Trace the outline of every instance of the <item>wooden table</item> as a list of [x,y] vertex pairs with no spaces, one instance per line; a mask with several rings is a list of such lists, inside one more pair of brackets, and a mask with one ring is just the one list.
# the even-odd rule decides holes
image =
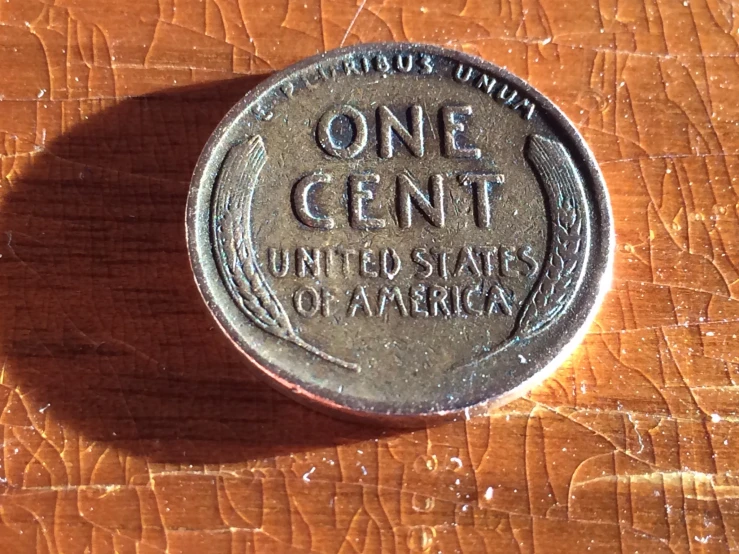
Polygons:
[[[739,6],[727,0],[116,0],[8,0],[0,5],[0,123],[2,134],[0,197],[0,553],[98,553],[509,552],[724,552],[739,548],[739,204]],[[582,131],[602,165],[614,205],[618,239],[614,287],[584,343],[554,377],[525,398],[480,418],[412,432],[385,431],[339,422],[315,414],[256,382],[206,311],[191,278],[184,240],[184,207],[190,173],[206,139],[230,105],[269,73],[312,54],[347,43],[405,39],[440,44],[483,56],[526,79],[558,103]]]

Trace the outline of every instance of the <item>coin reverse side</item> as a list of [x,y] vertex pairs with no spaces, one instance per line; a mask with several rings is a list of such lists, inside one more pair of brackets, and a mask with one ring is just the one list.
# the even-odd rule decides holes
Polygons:
[[303,401],[344,414],[403,424],[462,413],[468,415],[488,405],[513,399],[550,373],[581,339],[609,283],[613,242],[612,218],[604,181],[590,150],[568,119],[538,91],[501,68],[468,55],[420,44],[377,44],[340,49],[309,59],[271,77],[241,100],[221,122],[202,153],[193,178],[187,208],[187,236],[192,265],[201,294],[223,330],[272,384]]

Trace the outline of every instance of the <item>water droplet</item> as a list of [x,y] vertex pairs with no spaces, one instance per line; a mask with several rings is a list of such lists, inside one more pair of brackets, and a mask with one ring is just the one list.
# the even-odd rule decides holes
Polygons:
[[435,502],[434,498],[415,493],[412,497],[412,507],[414,511],[426,513],[431,511],[434,508]]
[[438,461],[436,455],[423,455],[418,457],[414,463],[414,468],[418,473],[427,472],[435,472],[438,466]]
[[434,544],[436,537],[436,530],[430,526],[420,525],[409,529],[407,540],[407,545],[410,550],[414,552],[424,552],[429,550]]

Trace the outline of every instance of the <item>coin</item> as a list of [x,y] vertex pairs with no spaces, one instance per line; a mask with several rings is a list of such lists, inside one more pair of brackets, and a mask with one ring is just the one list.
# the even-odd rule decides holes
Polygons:
[[340,49],[311,58],[278,73],[247,94],[225,117],[206,145],[193,176],[187,208],[188,247],[197,285],[219,325],[270,383],[299,400],[336,413],[403,425],[457,415],[469,416],[518,396],[552,372],[581,340],[609,284],[614,239],[608,194],[595,158],[574,126],[546,97],[507,71],[470,55],[422,44],[375,44]]

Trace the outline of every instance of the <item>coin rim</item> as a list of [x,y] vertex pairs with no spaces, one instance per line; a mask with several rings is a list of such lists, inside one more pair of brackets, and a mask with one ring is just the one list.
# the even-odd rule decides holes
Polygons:
[[[415,42],[376,42],[335,49],[309,57],[276,72],[251,90],[230,109],[216,127],[202,150],[191,179],[186,206],[185,228],[188,253],[196,285],[210,313],[224,333],[257,370],[257,374],[270,385],[305,405],[326,413],[352,419],[392,425],[411,426],[458,417],[468,418],[507,403],[521,396],[548,378],[581,343],[591,325],[611,285],[615,250],[615,235],[611,203],[603,175],[592,151],[574,124],[563,111],[532,85],[505,69],[477,56],[434,45]],[[254,103],[291,74],[331,58],[339,59],[349,53],[359,54],[369,51],[395,49],[400,47],[441,56],[494,74],[525,91],[560,129],[555,129],[567,134],[567,140],[580,158],[576,162],[579,171],[587,169],[590,178],[585,180],[593,199],[593,212],[597,214],[598,226],[595,233],[600,246],[589,263],[596,279],[587,280],[575,298],[583,294],[591,295],[587,314],[579,328],[557,354],[538,371],[508,391],[465,408],[424,412],[387,412],[353,408],[315,393],[280,375],[279,364],[275,364],[266,359],[234,329],[212,292],[208,272],[203,266],[198,251],[199,236],[205,233],[210,244],[208,225],[203,230],[198,228],[200,218],[196,210],[200,188],[205,177],[209,160],[225,146],[220,144],[223,136],[234,122]],[[588,294],[586,288],[595,291]]]

